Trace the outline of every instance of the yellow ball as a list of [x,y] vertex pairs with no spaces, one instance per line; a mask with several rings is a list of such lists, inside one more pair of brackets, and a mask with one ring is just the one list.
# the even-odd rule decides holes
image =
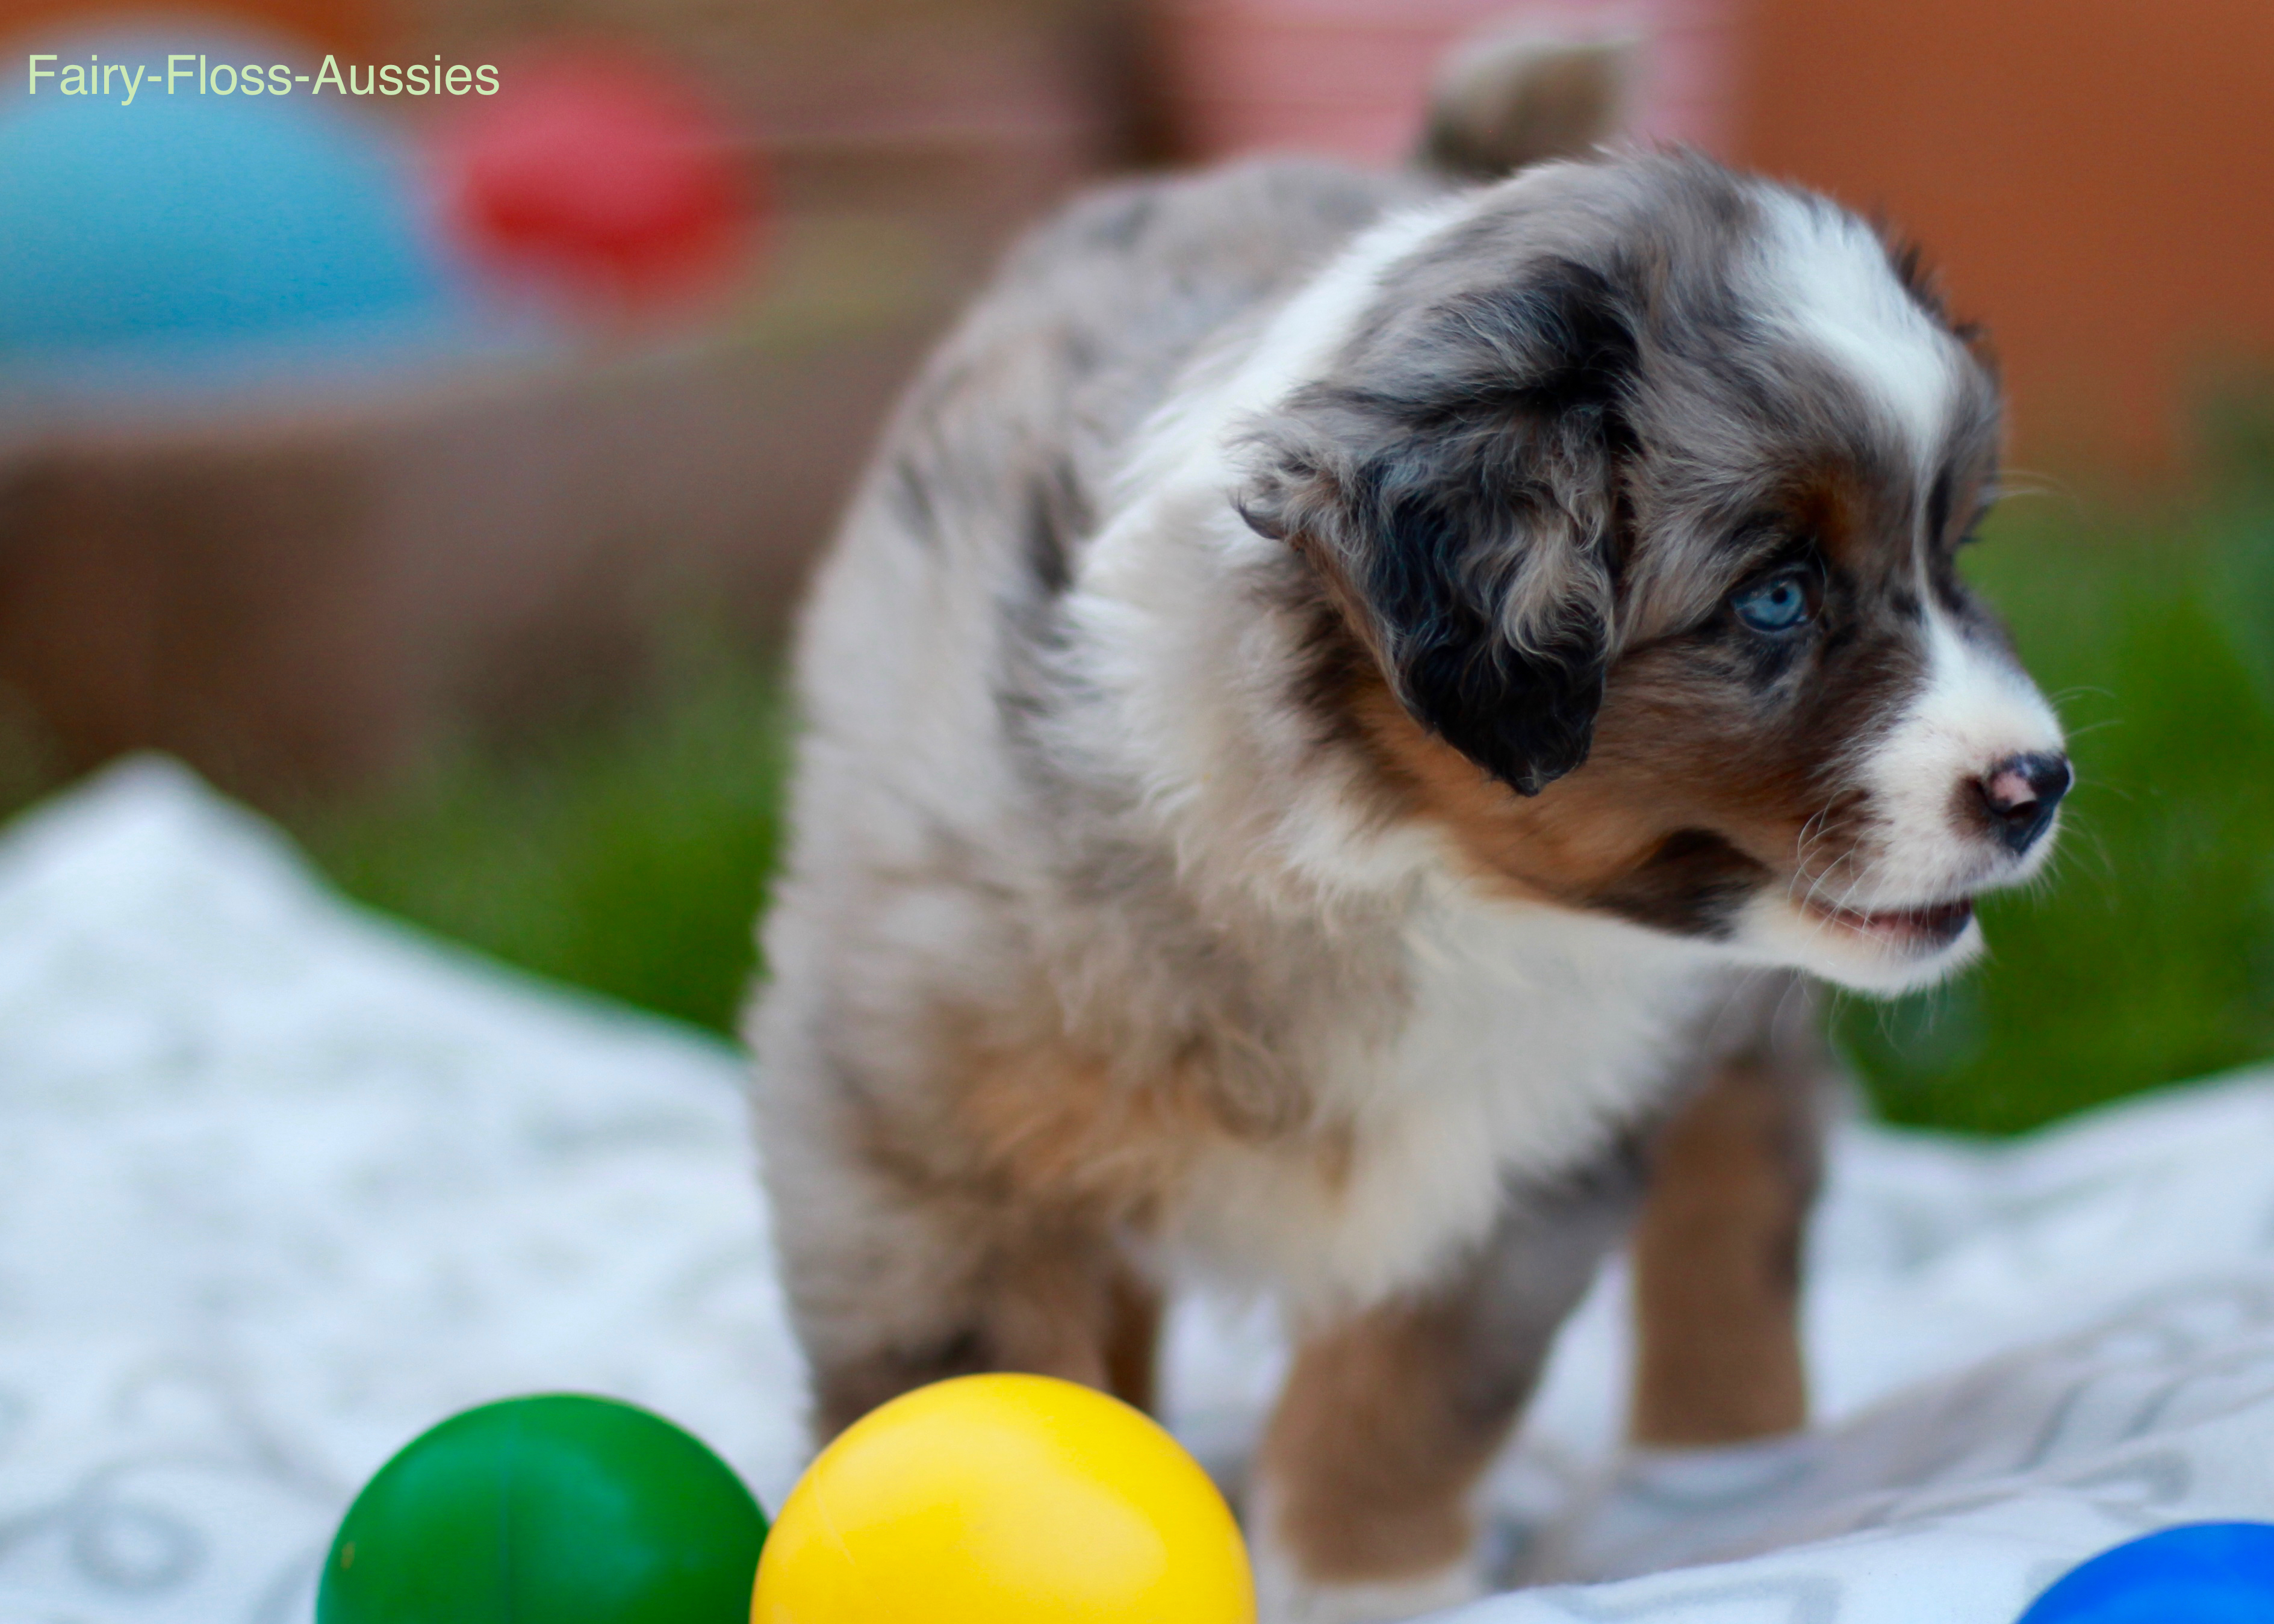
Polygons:
[[1232,1516],[1212,1481],[1167,1432],[1132,1406],[1071,1382],[1024,1375],[981,1375],[937,1383],[886,1403],[843,1432],[815,1462],[786,1501],[761,1555],[753,1604],[753,1624],[1254,1624],[1256,1608],[1246,1553]]

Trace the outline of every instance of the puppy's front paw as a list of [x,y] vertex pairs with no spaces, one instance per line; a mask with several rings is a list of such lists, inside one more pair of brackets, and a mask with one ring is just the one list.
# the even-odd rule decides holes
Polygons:
[[1377,1581],[1329,1582],[1306,1576],[1293,1555],[1267,1538],[1257,1540],[1254,1556],[1259,1606],[1259,1624],[1390,1624],[1480,1598],[1486,1591],[1472,1563],[1465,1560],[1445,1568],[1421,1575]]

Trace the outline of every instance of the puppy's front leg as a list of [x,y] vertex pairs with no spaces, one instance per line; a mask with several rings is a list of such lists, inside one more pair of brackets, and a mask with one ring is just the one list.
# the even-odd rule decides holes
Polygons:
[[1663,1447],[1710,1447],[1791,1432],[1806,1424],[1806,1387],[1797,1323],[1803,1233],[1818,1183],[1824,1103],[1837,1067],[1822,1034],[1818,999],[1794,978],[1779,977],[1758,997],[1756,1029],[1743,1048],[1722,1059],[1703,1088],[1671,1122],[1659,1142],[1651,1189],[1634,1244],[1638,1353],[1631,1428],[1636,1443]]
[[1471,1492],[1530,1395],[1555,1334],[1623,1231],[1642,1188],[1641,1156],[1624,1144],[1596,1168],[1553,1189],[1514,1191],[1491,1237],[1455,1273],[1429,1289],[1341,1320],[1303,1339],[1260,1453],[1250,1521],[1264,1619],[1270,1624],[1374,1624],[1457,1603],[1480,1594]]

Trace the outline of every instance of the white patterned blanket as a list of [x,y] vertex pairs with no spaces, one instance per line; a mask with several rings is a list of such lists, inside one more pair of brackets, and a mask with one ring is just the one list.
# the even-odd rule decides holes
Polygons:
[[[119,769],[0,835],[0,1620],[7,1624],[305,1624],[320,1553],[353,1489],[402,1441],[456,1408],[516,1391],[582,1387],[647,1402],[710,1440],[776,1506],[799,1465],[800,1376],[769,1274],[731,1051],[695,1035],[548,989],[359,913],[326,892],[277,835],[162,763]],[[2171,1521],[2274,1515],[2274,1077],[2201,1085],[1999,1149],[1858,1126],[1842,1132],[1811,1260],[1809,1328],[1822,1422],[1803,1439],[1749,1450],[1623,1461],[1613,1447],[1623,1361],[1617,1277],[1608,1279],[1564,1339],[1526,1437],[1493,1480],[1497,1538],[1510,1572],[1577,1580],[1447,1614],[1472,1624],[1642,1619],[1690,1624],[2008,1624],[2050,1577],[2096,1549]],[[1210,1458],[1235,1457],[1275,1377],[1276,1349],[1261,1319],[1195,1304],[1171,1327],[1172,1420]]]

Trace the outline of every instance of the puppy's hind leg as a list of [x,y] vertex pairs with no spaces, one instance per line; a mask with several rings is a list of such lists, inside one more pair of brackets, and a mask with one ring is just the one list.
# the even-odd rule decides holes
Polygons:
[[1259,1455],[1250,1522],[1267,1624],[1374,1624],[1458,1603],[1480,1594],[1471,1492],[1529,1398],[1555,1334],[1623,1231],[1641,1190],[1641,1156],[1624,1144],[1599,1167],[1558,1189],[1516,1193],[1490,1238],[1454,1275],[1424,1292],[1379,1305],[1303,1339]]
[[1109,1282],[1109,1318],[1103,1355],[1107,1390],[1135,1408],[1152,1413],[1156,1399],[1158,1349],[1164,1309],[1163,1297],[1158,1285],[1125,1260],[1117,1257]]
[[[816,1438],[825,1440],[879,1404],[916,1387],[960,1375],[1002,1371],[1050,1375],[1145,1402],[1150,1392],[1150,1335],[1156,1315],[1148,1292],[1105,1233],[1079,1219],[1034,1214],[1013,1236],[994,1224],[972,1225],[968,1212],[946,1220],[949,1237],[935,1227],[921,1244],[933,1267],[923,1279],[906,1278],[889,1306],[873,1298],[848,1312],[836,1291],[800,1293],[796,1316],[813,1370]],[[848,1251],[831,1270],[858,1265]]]
[[1109,1225],[1076,1207],[1020,1198],[997,1181],[945,1176],[935,1162],[894,1154],[839,1095],[820,1098],[779,1087],[779,1072],[762,1114],[767,1189],[792,1320],[811,1369],[816,1441],[825,1441],[884,1402],[937,1380],[993,1371],[1049,1374],[1141,1398],[1150,1381],[1150,1343],[1159,1312],[1151,1289]]

